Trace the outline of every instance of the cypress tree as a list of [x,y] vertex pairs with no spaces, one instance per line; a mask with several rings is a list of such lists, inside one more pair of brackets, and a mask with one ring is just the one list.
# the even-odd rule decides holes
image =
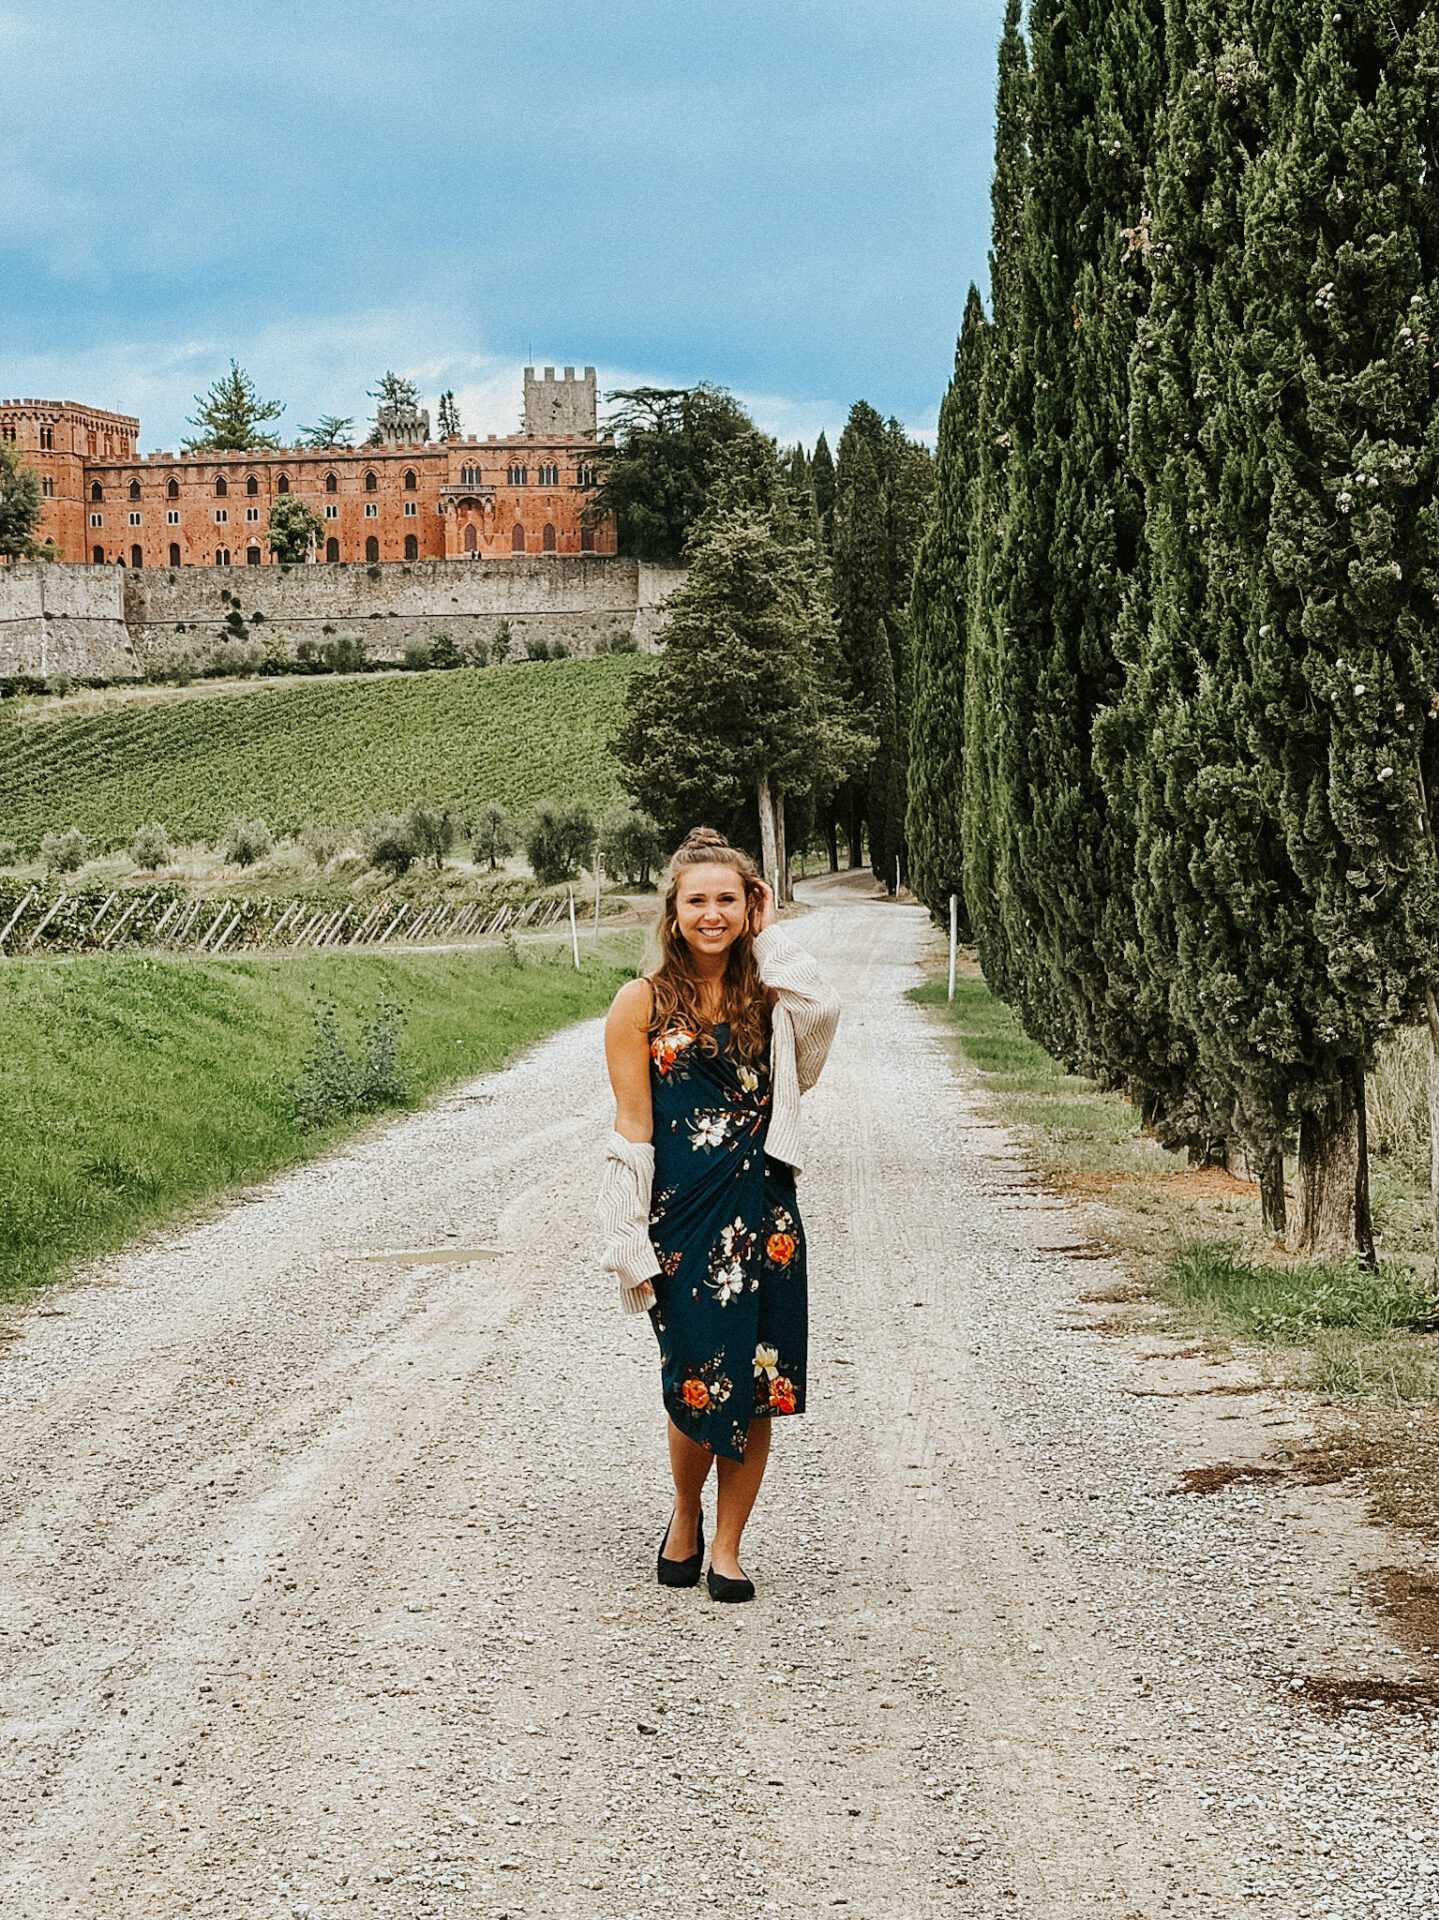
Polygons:
[[938,920],[947,916],[950,894],[959,895],[961,925],[968,925],[963,899],[962,766],[965,654],[972,588],[971,547],[979,453],[980,394],[988,326],[978,290],[971,284],[956,354],[954,374],[940,409],[934,491],[915,566],[909,607],[913,648],[913,691],[906,826],[910,887]]
[[[865,780],[849,782],[846,798],[851,867],[860,865],[864,831],[868,829],[871,863],[877,874],[893,873],[894,824],[891,815],[892,769],[897,747],[897,705],[894,663],[887,618],[890,575],[888,534],[883,487],[873,445],[884,433],[878,414],[861,402],[856,405],[842,442],[835,513],[834,591],[839,635],[851,696],[878,744]],[[866,414],[873,418],[879,436],[867,432]]]
[[822,431],[817,440],[810,464],[811,479],[824,547],[828,552],[833,550],[834,514],[836,491],[835,465],[825,435]]

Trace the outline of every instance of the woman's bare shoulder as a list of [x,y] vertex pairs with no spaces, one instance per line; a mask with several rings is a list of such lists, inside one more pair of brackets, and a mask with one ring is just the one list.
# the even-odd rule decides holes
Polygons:
[[638,1026],[648,1026],[653,1002],[651,983],[647,977],[642,976],[625,983],[617,992],[612,1003],[611,1013]]

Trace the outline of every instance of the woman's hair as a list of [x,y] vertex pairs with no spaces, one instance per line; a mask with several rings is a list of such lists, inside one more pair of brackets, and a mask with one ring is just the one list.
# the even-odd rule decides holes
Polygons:
[[[753,909],[759,872],[749,855],[731,846],[714,830],[701,826],[693,830],[671,858],[658,930],[659,960],[650,973],[653,993],[649,1030],[652,1037],[679,1025],[694,1034],[705,1052],[716,1050],[710,1023],[702,1014],[700,985],[688,946],[679,932],[675,908],[678,893],[687,870],[704,864],[730,867],[740,878]],[[754,955],[752,930],[748,916],[743,930],[730,949],[722,985],[722,1018],[728,1021],[733,1049],[746,1063],[761,1059],[769,1036],[769,1004]]]

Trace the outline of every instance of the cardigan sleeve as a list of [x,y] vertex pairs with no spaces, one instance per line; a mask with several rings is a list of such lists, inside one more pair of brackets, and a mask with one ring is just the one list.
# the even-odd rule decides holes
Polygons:
[[840,1008],[838,997],[823,979],[812,955],[792,940],[779,925],[772,925],[755,936],[754,951],[762,983],[773,989],[787,1014],[793,1031],[796,1073],[800,1092],[807,1091],[817,1080],[825,1062],[839,1020]]
[[644,1313],[653,1302],[643,1290],[661,1268],[649,1232],[654,1166],[653,1144],[632,1142],[613,1131],[608,1140],[597,1213],[605,1241],[600,1268],[618,1282],[623,1310],[628,1313]]

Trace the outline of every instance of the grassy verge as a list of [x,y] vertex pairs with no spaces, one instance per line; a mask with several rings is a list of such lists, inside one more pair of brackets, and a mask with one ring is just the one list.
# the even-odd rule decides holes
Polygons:
[[113,1250],[134,1234],[319,1152],[364,1122],[361,1116],[310,1129],[296,1115],[291,1094],[315,1041],[317,1011],[331,1003],[352,1043],[382,1001],[405,1010],[398,1062],[408,1105],[418,1106],[449,1082],[501,1066],[519,1050],[566,1023],[600,1011],[633,968],[639,952],[635,936],[614,936],[576,972],[561,948],[513,962],[503,953],[299,954],[216,961],[138,957],[5,961],[0,967],[0,1056],[5,1062],[5,1098],[0,1110],[0,1299],[12,1299],[82,1259]]
[[[1347,1261],[1295,1260],[1262,1231],[1256,1186],[1219,1169],[1193,1170],[1145,1137],[1128,1102],[1069,1074],[1024,1035],[1013,1016],[976,977],[960,978],[951,1004],[942,978],[916,989],[910,997],[939,1011],[975,1084],[999,1119],[1019,1130],[1034,1170],[1052,1186],[1090,1202],[1096,1245],[1111,1253],[1151,1304],[1167,1308],[1174,1323],[1203,1334],[1273,1349],[1275,1370],[1339,1400],[1397,1405],[1439,1403],[1439,1313],[1428,1234],[1427,1176],[1404,1129],[1393,1126],[1394,1150],[1374,1157],[1373,1179],[1383,1258],[1377,1273]],[[1375,1092],[1380,1109],[1393,1090],[1382,1083]]]

